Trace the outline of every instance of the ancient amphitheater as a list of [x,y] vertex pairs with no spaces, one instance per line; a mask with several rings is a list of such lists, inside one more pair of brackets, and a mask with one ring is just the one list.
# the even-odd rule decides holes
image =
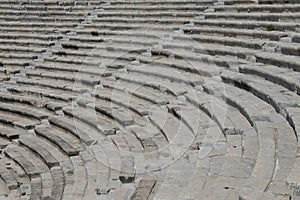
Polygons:
[[0,199],[107,200],[300,200],[300,0],[0,0],[0,190]]

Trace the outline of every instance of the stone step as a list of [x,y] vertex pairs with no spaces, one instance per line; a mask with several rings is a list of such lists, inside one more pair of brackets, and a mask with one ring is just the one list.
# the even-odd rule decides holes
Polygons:
[[[4,111],[0,112],[0,122],[13,126],[19,127],[25,129],[30,129],[34,127],[34,125],[38,124],[41,122],[38,120],[30,118],[32,119],[30,119],[22,115],[19,115],[14,113],[8,112],[2,112]],[[14,137],[15,135],[15,131],[12,135]]]
[[296,0],[290,0],[286,1],[282,0],[259,0],[259,4],[272,4],[276,3],[274,4],[279,3],[289,3],[293,4],[296,3],[300,3]]
[[[41,16],[39,17],[48,16],[57,16],[55,17],[62,16],[67,16],[76,17],[83,16],[86,14],[84,13],[75,12],[77,13],[66,12],[50,11],[45,11],[39,10],[39,11],[21,10],[8,10],[10,11],[5,10],[1,10],[1,14],[5,16],[13,15],[14,16],[22,15],[31,16]],[[47,7],[45,8],[47,9]]]
[[20,198],[29,199],[31,194],[31,188],[30,179],[26,173],[21,167],[20,165],[13,160],[6,156],[2,158],[2,162],[6,164],[1,167],[1,173],[5,173],[3,175],[3,180],[5,180],[8,188],[10,192],[9,192],[7,197],[10,198]]
[[98,137],[94,137],[92,136],[96,136],[99,134],[98,131],[91,128],[82,124],[77,123],[72,119],[73,118],[69,119],[65,117],[50,117],[49,120],[50,123],[54,125],[62,128],[67,131],[71,133],[75,136],[77,137],[87,145],[89,145]]
[[35,53],[42,53],[46,51],[46,48],[38,47],[23,47],[19,45],[18,44],[20,43],[16,43],[16,45],[2,46],[0,48],[1,51],[6,51],[10,52],[21,53],[25,52],[26,53],[30,52]]
[[84,75],[71,72],[64,72],[64,74],[57,74],[56,72],[37,70],[30,70],[32,71],[27,70],[26,73],[26,74],[29,78],[32,77],[39,77],[62,80],[73,82],[75,83],[76,81],[79,82],[89,85],[97,85],[99,82],[100,81],[98,77],[95,77],[95,75],[87,74]]
[[69,133],[65,131],[57,129],[46,127],[37,127],[34,129],[36,133],[37,134],[51,141],[62,149],[67,155],[72,156],[78,155],[80,151],[82,151],[84,148],[83,144],[75,137],[73,136]]
[[60,162],[64,162],[64,159],[68,160],[67,159],[67,157],[60,152],[55,146],[43,139],[38,137],[23,135],[24,136],[20,137],[20,143],[25,146],[29,149],[34,152],[41,157],[45,161],[49,168],[56,167],[60,165]]
[[54,42],[43,41],[31,40],[30,39],[24,40],[13,40],[4,39],[0,40],[0,42],[4,45],[17,45],[21,46],[38,47],[46,47],[53,46],[54,44]]
[[220,19],[224,20],[229,19],[229,20],[233,19],[238,20],[248,20],[266,21],[273,22],[271,21],[278,22],[297,22],[298,18],[300,17],[300,13],[253,13],[235,13],[227,12],[221,13],[223,12],[219,12],[215,13],[204,13],[205,19]]
[[300,6],[296,4],[266,4],[256,5],[251,4],[247,5],[225,5],[227,6],[222,5],[214,6],[214,10],[217,12],[231,11],[232,13],[233,11],[240,12],[264,12],[271,13],[276,12],[280,13],[285,12],[299,12],[300,10]]
[[82,160],[80,156],[72,156],[71,159],[74,166],[74,181],[73,190],[66,191],[66,189],[64,192],[63,199],[70,199],[70,197],[76,199],[76,198],[80,198],[83,196],[87,183],[87,173],[85,168],[85,164],[83,160]]
[[260,65],[256,64],[256,65],[251,64],[247,64],[245,65],[241,65],[238,72],[242,73],[255,75],[266,79],[267,80],[284,87],[291,91],[296,92],[299,96],[300,94],[300,81],[298,72],[296,72],[290,69],[280,68],[274,66],[261,64]]
[[263,100],[267,102],[273,106],[276,111],[280,113],[285,117],[287,116],[285,109],[287,107],[300,107],[300,96],[286,89],[271,82],[249,75],[241,75],[234,73],[225,73],[221,75],[224,82],[231,83],[235,84],[237,87],[244,88],[248,88],[245,90],[249,91]]
[[28,150],[15,145],[11,145],[7,147],[6,146],[5,152],[10,158],[15,160],[17,163],[21,165],[24,170],[29,176],[31,178],[37,177],[42,174],[48,172],[49,172],[49,170],[45,164],[43,162],[39,161],[39,158],[35,156],[29,151]]
[[17,127],[13,127],[7,126],[0,124],[0,132],[1,136],[9,139],[17,138],[24,134],[26,134],[26,131],[23,129]]
[[105,135],[110,135],[115,134],[117,130],[119,130],[118,124],[114,121],[102,115],[97,114],[94,109],[88,108],[79,108],[81,107],[73,108],[67,107],[63,109],[63,110],[65,114],[85,123],[90,125],[99,130]]
[[140,66],[136,66],[138,67],[133,66],[129,66],[127,70],[128,70],[129,73],[133,72],[134,73],[138,73],[143,74],[149,76],[160,77],[160,78],[169,80],[172,82],[184,83],[188,85],[190,85],[194,87],[203,84],[203,82],[202,77],[188,72],[184,72],[173,70],[175,69],[171,69],[160,67],[155,67],[152,65],[147,64],[143,64]]
[[[221,129],[224,134],[232,135],[239,134],[240,134],[249,127],[249,126],[242,115],[230,106],[216,98],[212,93],[212,95],[208,95],[205,93],[196,92],[192,91],[190,91],[184,96],[186,97],[188,102],[192,104],[198,108],[213,120]],[[242,124],[246,126],[241,126]]]
[[132,95],[125,92],[126,91],[122,92],[115,90],[109,90],[105,88],[106,89],[102,89],[99,91],[95,91],[95,97],[106,101],[112,102],[112,106],[114,106],[114,104],[124,107],[129,110],[127,111],[130,112],[135,112],[141,116],[146,115],[150,112],[149,109],[153,104],[149,102],[146,102],[145,100]]
[[181,84],[175,84],[171,82],[168,80],[164,80],[159,78],[146,76],[139,74],[135,73],[131,73],[129,74],[125,74],[115,75],[117,79],[119,79],[125,82],[133,83],[137,84],[156,89],[160,90],[161,92],[165,92],[164,91],[175,96],[179,96],[186,93],[187,91],[187,87]]
[[211,0],[205,0],[201,1],[189,0],[182,1],[174,0],[168,0],[163,2],[155,1],[137,1],[133,2],[129,1],[114,1],[110,2],[110,4],[115,6],[116,5],[151,5],[184,5],[189,4],[196,5],[211,4],[215,1]]
[[[16,93],[24,95],[29,94],[34,96],[43,97],[50,99],[55,99],[56,101],[60,101],[61,103],[65,102],[69,102],[72,98],[72,94],[71,96],[69,91],[67,95],[66,92],[67,91],[56,90],[54,91],[53,89],[49,88],[41,87],[30,85],[25,85],[25,86],[20,84],[18,87],[13,88],[9,88],[8,90],[14,93]],[[57,105],[58,107],[59,108],[62,104],[61,105]],[[52,105],[54,105],[53,103]]]
[[[224,98],[229,102],[239,108],[241,112],[248,116],[258,133],[259,140],[259,144],[265,144],[260,146],[257,159],[256,165],[252,174],[249,180],[249,185],[245,187],[264,191],[269,190],[275,193],[286,193],[286,188],[284,187],[279,191],[275,190],[277,180],[281,183],[285,181],[292,167],[286,170],[279,167],[286,162],[294,163],[297,147],[297,143],[294,132],[291,128],[286,120],[281,116],[275,114],[268,104],[260,100],[256,100],[256,97],[253,95],[231,86],[227,86],[226,95],[224,92]],[[264,183],[256,177],[264,177],[266,175]],[[254,103],[252,105],[244,103],[250,100]],[[254,174],[257,173],[265,173],[260,176]],[[254,184],[257,180],[261,184]],[[286,145],[287,145],[291,148],[287,150]],[[275,171],[272,174],[273,166]],[[266,162],[270,163],[268,165],[264,163]],[[268,169],[264,166],[269,166]],[[259,109],[256,107],[262,107]],[[271,148],[267,148],[268,145]]]
[[50,113],[45,110],[39,109],[32,107],[22,105],[18,104],[12,104],[1,102],[0,105],[0,110],[26,116],[30,118],[31,117],[40,120],[47,118],[50,114]]
[[[271,22],[267,21],[241,20],[228,20],[200,19],[202,20],[196,19],[192,19],[194,20],[190,20],[193,22],[195,27],[199,26],[222,27],[226,28],[249,29],[263,29],[269,31],[295,31],[295,33],[298,27],[296,22]],[[85,27],[99,27],[106,28],[123,30],[126,29],[137,29],[143,27],[147,28],[148,27],[155,28],[159,29],[159,25],[153,24],[150,25],[143,23],[144,21],[139,22],[137,17],[137,19],[131,19],[125,20],[131,22],[130,26],[129,24],[124,21],[124,23],[122,23],[117,21],[116,20],[114,24],[104,23],[97,25],[85,25]],[[164,25],[164,28],[167,28],[171,30],[174,25]],[[144,16],[141,16],[141,19],[145,21]],[[195,13],[193,16],[197,16]],[[188,24],[191,21],[187,21]],[[112,19],[111,22],[114,22]],[[123,24],[126,23],[127,25]],[[100,17],[99,20],[101,19]]]
[[[115,92],[121,91],[125,93],[121,95],[126,95],[127,92],[131,95],[150,102],[155,104],[164,105],[168,103],[171,99],[172,97],[162,92],[149,88],[130,83],[131,82],[125,82],[120,80],[116,81],[104,80],[105,81],[101,81],[101,83],[106,89],[106,87],[111,89]],[[99,93],[103,91],[99,89]]]
[[135,178],[134,159],[130,149],[126,140],[122,135],[112,135],[111,137],[114,143],[118,148],[120,153],[121,161],[121,165],[119,179],[122,183],[131,183],[133,182]]
[[[139,11],[144,10],[147,12],[163,11],[170,10],[175,12],[178,11],[189,11],[193,10],[198,11],[202,11],[208,8],[207,7],[205,4],[201,5],[190,5],[187,3],[183,5],[179,6],[175,5],[169,5],[165,4],[168,2],[163,2],[165,3],[160,5],[158,4],[147,5],[135,4],[134,3],[126,5],[122,4],[118,5],[109,5],[111,6],[105,5],[101,6],[104,10],[105,11],[113,11],[122,10],[130,12],[137,10]],[[200,3],[202,2],[198,2],[196,3]]]
[[9,169],[8,169],[3,165],[1,165],[0,168],[0,174],[1,178],[5,181],[6,187],[7,185],[8,190],[14,190],[18,188],[18,184],[16,179],[12,173],[11,173]]
[[141,117],[131,111],[131,112],[127,109],[113,104],[107,101],[99,100],[96,99],[95,104],[95,110],[100,113],[109,117],[114,120],[115,120],[124,126],[133,125],[136,118],[137,120]]

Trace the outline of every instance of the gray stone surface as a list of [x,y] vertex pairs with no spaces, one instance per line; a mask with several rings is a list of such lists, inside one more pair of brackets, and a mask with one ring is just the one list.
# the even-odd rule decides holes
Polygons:
[[48,199],[154,200],[226,200],[300,200],[300,163],[299,158],[300,88],[299,31],[300,5],[297,0],[202,0],[128,1],[113,0],[23,1],[1,1],[0,11],[0,199]]

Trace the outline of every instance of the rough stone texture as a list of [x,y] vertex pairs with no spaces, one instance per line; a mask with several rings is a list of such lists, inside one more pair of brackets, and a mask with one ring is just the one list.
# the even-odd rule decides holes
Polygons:
[[170,0],[158,1],[100,0],[34,1],[2,0],[0,9],[0,199],[109,200],[159,200],[223,200],[300,200],[300,43],[300,3],[296,0]]

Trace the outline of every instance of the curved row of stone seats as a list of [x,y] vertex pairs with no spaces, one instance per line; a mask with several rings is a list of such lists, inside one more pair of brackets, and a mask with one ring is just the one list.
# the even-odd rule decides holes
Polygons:
[[1,170],[0,175],[1,177],[7,185],[8,192],[4,195],[8,198],[17,198],[15,199],[21,198],[26,199],[30,199],[31,189],[30,180],[28,176],[20,166],[12,160],[5,156],[0,160],[4,163],[1,166]]
[[[10,145],[12,146],[8,146],[5,150],[6,155],[12,159],[21,166],[29,177],[30,178],[32,187],[31,188],[31,198],[33,199],[41,197],[44,198],[50,195],[49,193],[44,191],[50,190],[51,191],[52,186],[52,182],[50,173],[49,172],[49,168],[42,162],[38,160],[40,159],[32,154],[32,153],[25,149],[21,147],[19,147],[15,145]],[[42,187],[43,184],[43,189]]]
[[[289,160],[293,165],[297,151],[297,146],[293,129],[289,125],[287,121],[281,116],[276,116],[275,111],[271,106],[263,102],[254,96],[242,90],[229,86],[224,86],[227,88],[223,94],[224,99],[234,106],[241,110],[239,111],[244,114],[254,126],[258,133],[259,140],[259,144],[265,146],[270,144],[270,148],[260,148],[256,163],[256,167],[258,167],[258,172],[254,167],[253,176],[254,177],[249,179],[250,183],[247,187],[263,192],[269,190],[274,192],[274,195],[283,194],[287,193],[287,187],[285,186],[285,182],[293,166],[290,166],[289,170],[285,167],[276,167],[273,165],[282,165]],[[277,189],[271,189],[279,184],[282,185],[282,192]],[[276,176],[272,175],[273,168],[278,170],[275,172]],[[250,101],[254,104],[245,104],[245,101]],[[264,182],[257,177],[263,178],[265,185],[260,185]],[[261,184],[253,184],[253,181],[257,181]],[[286,145],[292,147],[287,150]],[[268,165],[269,169],[265,169],[260,167],[267,167]],[[266,173],[259,175],[255,173]],[[272,145],[273,138],[275,140]],[[265,162],[269,162],[269,164],[263,163]],[[278,150],[274,151],[276,147]],[[269,128],[271,130],[265,130]],[[275,136],[271,134],[277,134]]]
[[[68,145],[74,149],[77,142],[69,136],[65,135],[67,131],[63,131],[56,136],[55,137],[54,131],[48,132],[46,137],[40,137],[27,133],[26,131],[16,127],[15,128],[11,127],[14,123],[5,122],[1,122],[5,124],[1,127],[1,136],[11,140],[17,139],[17,142],[27,147],[24,152],[23,147],[19,147],[8,143],[2,146],[3,150],[9,157],[17,162],[24,170],[30,179],[29,188],[25,189],[21,187],[26,187],[26,185],[17,185],[17,188],[9,187],[9,197],[15,193],[11,192],[15,189],[21,190],[19,195],[24,197],[29,195],[31,199],[47,198],[52,197],[56,199],[73,197],[77,198],[76,195],[83,196],[84,191],[78,191],[73,195],[74,188],[85,188],[78,180],[85,176],[89,176],[90,172],[84,175],[80,173],[86,169],[81,169],[85,163],[79,158],[72,157],[72,163],[67,155],[75,155],[76,150],[69,150]],[[35,104],[34,101],[30,101],[31,97],[18,98],[8,95],[1,98],[7,100],[19,101],[20,103]],[[89,158],[88,154],[84,152],[83,159],[87,161],[86,164],[90,165],[94,160]],[[10,179],[2,171],[1,176],[8,185],[10,185]],[[19,110],[25,110],[20,114],[31,115],[28,110],[22,109],[18,106]],[[48,166],[49,170],[42,166],[44,162],[37,159],[43,159]],[[39,129],[41,128],[35,128],[35,133],[43,136]],[[58,149],[56,145],[60,145],[60,148],[64,150],[67,154],[64,154]],[[17,116],[15,113],[13,119],[17,120]],[[93,188],[90,182],[88,187]],[[7,121],[9,115],[5,114]],[[55,138],[60,138],[58,142]],[[87,180],[82,184],[87,184]],[[38,119],[40,117],[35,114]],[[4,109],[6,110],[10,108],[9,107]],[[12,112],[16,110],[9,110]],[[87,189],[86,192],[91,191]],[[74,173],[73,170],[73,166],[74,164]],[[24,120],[27,117],[23,117]],[[39,171],[43,169],[45,171]],[[17,170],[16,173],[20,173]]]
[[297,13],[252,13],[231,13],[225,12],[223,13],[220,12],[216,13],[205,13],[204,15],[205,19],[236,19],[241,20],[241,19],[245,20],[245,19],[261,21],[275,21],[282,22],[286,21],[291,22],[297,22],[299,19],[299,14]]
[[[1,25],[2,51],[6,57],[11,58],[7,61],[3,56],[4,73],[10,74],[10,68],[13,68],[12,65],[20,65],[17,70],[13,70],[12,73],[16,73],[23,68],[22,63],[27,66],[29,62],[36,59],[38,55],[34,54],[27,60],[21,60],[27,56],[18,55],[23,58],[15,57],[19,54],[14,54],[14,52],[24,51],[22,50],[27,46],[29,50],[35,52],[33,46],[37,46],[36,50],[42,47],[46,47],[48,48],[53,45],[53,41],[57,41],[58,37],[55,38],[46,36],[42,37],[32,37],[32,40],[28,40],[29,39],[28,35],[34,32],[39,33],[47,33],[47,29],[43,28],[45,21],[49,23],[48,27],[52,27],[49,22],[54,22],[53,29],[49,29],[52,33],[56,34],[58,26],[66,30],[67,32],[75,26],[69,22],[77,24],[81,21],[83,21],[92,4],[97,4],[97,1],[91,2],[77,2],[71,1],[67,2],[49,1],[45,2],[46,1],[9,1],[7,2],[3,2],[1,7],[2,11],[0,16],[1,20]],[[21,32],[21,31],[27,34],[26,41],[11,35]],[[58,20],[65,20],[66,24],[57,25]],[[17,58],[19,63],[10,63],[13,57]],[[71,9],[65,10],[66,6],[70,6]],[[22,21],[30,21],[30,23],[22,23]],[[3,79],[7,79],[9,77],[5,75]],[[71,10],[74,5],[75,10]],[[86,9],[81,9],[85,5]],[[36,10],[32,9],[36,6]],[[41,50],[45,52],[45,49]]]
[[229,5],[223,6],[225,5],[220,5],[214,6],[214,10],[217,12],[222,12],[226,11],[235,12],[246,12],[250,13],[254,12],[271,13],[298,12],[300,11],[300,6],[297,4],[261,4],[259,5],[255,4],[251,4],[246,6],[244,5],[235,5],[227,6]]

